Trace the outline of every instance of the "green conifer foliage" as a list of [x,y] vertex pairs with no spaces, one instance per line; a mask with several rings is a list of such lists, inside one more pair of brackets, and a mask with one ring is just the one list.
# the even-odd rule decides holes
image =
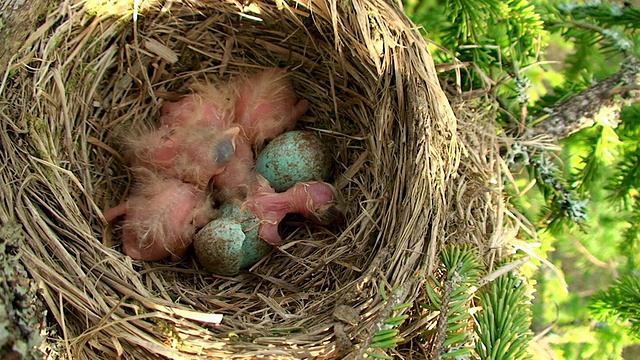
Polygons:
[[473,296],[473,290],[477,285],[483,270],[482,261],[470,245],[463,246],[451,245],[442,251],[440,256],[442,264],[441,270],[444,274],[444,278],[439,280],[431,274],[431,281],[426,287],[430,305],[425,305],[426,308],[439,312],[438,324],[434,339],[433,359],[450,358],[471,353],[472,348],[464,345],[471,340],[472,334],[468,331],[470,315],[470,302]]
[[476,352],[482,360],[517,360],[529,358],[527,351],[528,344],[532,337],[529,327],[531,322],[530,299],[527,293],[526,283],[511,272],[500,277],[479,292],[479,299],[483,309],[475,315],[476,323],[476,331],[480,340],[476,343]]
[[640,278],[637,274],[624,276],[619,279],[606,291],[602,291],[595,296],[590,306],[591,312],[597,320],[603,320],[620,319],[618,320],[629,322],[630,326],[630,333],[640,339]]
[[[418,24],[424,27],[423,32],[435,45],[434,58],[442,67],[441,77],[449,94],[466,99],[480,97],[494,101],[487,105],[499,108],[497,121],[502,127],[497,131],[508,139],[501,151],[510,173],[503,174],[506,183],[515,185],[505,191],[516,211],[528,214],[528,219],[547,240],[556,241],[563,237],[581,243],[586,252],[597,233],[607,234],[605,242],[610,241],[627,263],[615,266],[613,256],[606,260],[623,277],[610,290],[595,297],[592,310],[600,314],[602,320],[617,318],[630,321],[637,332],[637,288],[640,259],[640,95],[640,9],[636,2],[590,0],[586,1],[536,0],[521,1],[473,0],[405,0],[407,14]],[[482,327],[498,320],[486,318],[502,298],[492,298],[489,294],[507,290],[501,285],[510,275],[482,289],[478,298],[483,310],[476,317],[481,342],[476,342],[481,358],[497,358],[491,351],[504,352],[517,359],[518,354],[505,351],[503,343],[517,341],[505,333],[483,332]],[[516,199],[521,193],[516,181],[536,185],[528,194],[526,199]],[[446,279],[439,283],[433,282],[431,297],[445,295]],[[546,61],[545,46],[552,40],[556,46],[553,65]],[[537,136],[545,134],[565,151],[554,152],[548,142],[536,142]],[[561,111],[569,107],[580,109],[580,103],[590,111],[568,113]],[[560,79],[552,85],[543,77],[550,73]],[[623,295],[626,302],[635,301],[631,306],[619,300]],[[512,183],[506,180],[510,175],[517,179]],[[571,227],[584,230],[580,236]],[[605,215],[604,208],[616,216]],[[567,131],[552,132],[553,127]]]

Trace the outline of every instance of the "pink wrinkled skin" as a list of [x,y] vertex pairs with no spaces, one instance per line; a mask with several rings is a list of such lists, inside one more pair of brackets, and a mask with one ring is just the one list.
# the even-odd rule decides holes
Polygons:
[[[163,127],[156,131],[144,135],[136,139],[130,140],[130,149],[126,157],[129,161],[132,168],[143,167],[177,179],[204,187],[212,177],[223,172],[228,162],[232,160],[236,142],[240,129],[234,126],[221,132],[213,128],[205,128],[193,126],[184,126],[171,128]],[[231,147],[231,152],[227,158],[219,158],[220,148]]]
[[292,213],[298,213],[309,219],[321,222],[325,220],[325,213],[335,206],[335,190],[330,184],[322,182],[314,182],[298,183],[283,193],[276,193],[263,177],[258,177],[258,184],[254,192],[248,196],[244,206],[254,213],[260,222],[259,236],[268,243],[272,245],[279,245],[283,242],[278,230],[278,226],[286,215]]
[[196,229],[203,226],[214,218],[215,213],[204,192],[191,185],[183,183],[179,180],[160,178],[148,172],[143,174],[134,188],[128,200],[113,208],[107,209],[103,212],[107,220],[111,221],[119,216],[124,215],[122,246],[124,253],[134,259],[152,261],[160,260],[171,256],[174,261],[183,258],[187,250],[192,243]]
[[239,138],[236,142],[235,153],[233,159],[228,163],[223,172],[214,177],[214,183],[217,189],[221,190],[225,193],[225,197],[243,198],[250,189],[251,185],[254,181],[254,176],[250,175],[255,162],[253,150],[247,140],[243,138]]
[[171,127],[195,125],[212,127],[221,130],[234,126],[241,126],[241,132],[252,145],[260,146],[267,140],[273,139],[282,133],[293,129],[297,121],[308,109],[308,101],[302,100],[298,101],[292,83],[285,70],[277,68],[270,68],[256,74],[242,76],[239,80],[224,86],[216,86],[209,84],[193,84],[194,93],[186,96],[178,102],[168,102],[163,105],[161,121],[164,127]]
[[161,123],[164,127],[189,126],[193,125],[205,127],[212,127],[218,129],[225,129],[231,126],[234,118],[234,108],[237,96],[235,90],[230,86],[217,86],[210,84],[194,84],[192,87],[195,93],[187,95],[181,100],[177,102],[164,102],[162,109]]
[[[254,148],[259,147],[267,140],[273,139],[282,133],[293,129],[297,120],[309,109],[307,100],[298,101],[291,81],[284,69],[270,68],[256,74],[244,76],[226,86],[203,85],[197,84],[192,87],[196,92],[175,103],[166,103],[162,109],[162,122],[164,131],[184,127],[194,126],[198,129],[206,128],[224,131],[234,127],[239,127],[239,133],[234,140],[235,156],[223,168],[215,169],[220,171],[199,171],[198,162],[191,162],[184,165],[176,166],[174,172],[184,174],[186,181],[202,184],[207,182],[206,176],[212,176],[217,187],[237,196],[244,193],[252,181],[249,172],[255,163]],[[161,151],[151,155],[161,160],[164,168],[173,168],[172,160],[165,159],[174,156],[174,150],[182,140],[173,140],[174,136],[170,136],[172,143],[161,146]]]
[[194,93],[185,96],[177,102],[164,102],[161,111],[160,127],[140,135],[131,135],[126,144],[125,160],[133,172],[135,182],[130,196],[125,202],[104,211],[105,218],[110,222],[124,215],[122,243],[124,253],[137,260],[155,261],[170,257],[175,260],[182,258],[192,243],[196,230],[216,218],[213,204],[206,192],[212,184],[225,201],[244,201],[261,220],[260,236],[271,244],[279,244],[283,241],[278,233],[278,225],[287,213],[299,213],[317,221],[326,209],[333,205],[334,189],[326,183],[301,183],[281,194],[276,194],[266,181],[254,173],[255,153],[267,141],[294,128],[296,122],[308,109],[308,101],[298,99],[286,71],[275,67],[252,75],[244,75],[227,84],[193,84]]
[[241,131],[237,141],[235,157],[222,173],[214,177],[215,184],[232,196],[243,198],[255,182],[255,176],[251,176],[251,170],[255,164],[255,158],[252,148],[263,146],[264,141],[272,139],[285,132],[293,129],[297,121],[308,109],[308,103],[305,99],[298,101],[291,81],[284,70],[276,68],[272,68],[253,75],[244,77],[232,85],[235,89],[236,97],[234,125],[240,126]]
[[305,99],[298,101],[291,82],[284,70],[273,68],[243,79],[238,85],[238,98],[235,108],[235,114],[236,122],[243,127],[247,137],[254,145],[262,145],[264,141],[272,139],[284,132],[292,130],[296,122],[308,109],[308,103]]

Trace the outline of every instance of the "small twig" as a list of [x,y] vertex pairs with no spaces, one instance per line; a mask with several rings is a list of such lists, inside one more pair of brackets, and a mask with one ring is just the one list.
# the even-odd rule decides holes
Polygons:
[[616,95],[629,91],[636,91],[640,90],[640,85],[627,85],[625,86],[621,86],[617,88],[612,89],[607,93],[610,97]]
[[391,317],[395,307],[403,303],[407,295],[407,290],[413,286],[414,281],[410,281],[400,286],[397,290],[393,291],[384,309],[378,312],[377,322],[361,346],[360,350],[356,358],[358,359],[362,359],[368,350],[377,331],[382,330],[387,318]]
[[524,257],[505,265],[493,272],[480,279],[478,283],[479,288],[491,282],[501,276],[517,268],[518,268],[526,263],[530,261],[530,256],[524,256]]
[[587,248],[578,241],[575,240],[571,242],[573,243],[573,244],[580,253],[586,257],[589,262],[598,267],[609,269],[609,264],[600,260],[592,254],[590,252]]
[[457,62],[453,63],[441,64],[436,65],[436,71],[439,73],[451,70],[461,69],[465,69],[469,67],[472,63],[467,61],[468,62]]
[[554,302],[556,313],[555,319],[541,331],[533,337],[532,341],[536,342],[542,338],[550,331],[551,331],[556,324],[559,318],[559,308],[556,302],[555,304]]
[[441,359],[442,355],[445,350],[444,344],[447,339],[447,331],[449,327],[449,319],[448,315],[451,299],[451,294],[457,288],[458,284],[455,284],[453,280],[446,280],[443,286],[443,292],[441,300],[440,316],[437,323],[437,330],[435,337],[433,349],[430,359]]

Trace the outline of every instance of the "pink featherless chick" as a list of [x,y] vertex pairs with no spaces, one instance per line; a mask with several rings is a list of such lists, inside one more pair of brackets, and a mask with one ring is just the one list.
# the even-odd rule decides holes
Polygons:
[[211,84],[201,84],[197,83],[192,86],[194,93],[188,95],[176,102],[165,102],[162,107],[161,123],[163,127],[172,127],[190,125],[210,126],[219,129],[224,130],[230,127],[234,116],[236,97],[235,91],[229,86],[218,86]]
[[170,257],[173,261],[177,261],[184,257],[193,240],[196,230],[215,218],[216,213],[204,192],[192,185],[183,183],[176,179],[163,178],[145,169],[137,169],[136,180],[131,196],[124,202],[113,208],[105,209],[104,216],[109,222],[122,215],[126,217],[123,224],[122,246],[123,252],[132,258],[138,260],[155,261]]
[[292,83],[285,70],[277,68],[269,68],[257,74],[243,77],[236,85],[237,97],[235,108],[235,122],[242,126],[245,134],[252,144],[259,147],[267,140],[273,139],[282,133],[293,129],[297,120],[308,110],[308,100],[298,100]]
[[308,103],[305,99],[298,101],[291,81],[284,70],[276,68],[271,68],[254,75],[244,76],[234,85],[236,89],[235,104],[235,117],[232,125],[239,125],[242,129],[236,141],[236,147],[234,156],[223,172],[214,178],[214,182],[223,198],[244,198],[255,183],[255,176],[250,174],[255,164],[254,147],[259,147],[266,141],[274,138],[286,131],[293,129],[298,118],[308,110]]
[[253,191],[247,198],[243,206],[251,211],[260,221],[259,235],[263,240],[272,245],[279,245],[283,242],[278,230],[279,225],[287,214],[294,213],[300,214],[307,218],[323,224],[328,224],[339,220],[342,216],[336,206],[336,191],[330,184],[319,181],[298,183],[284,192],[276,193],[262,176],[257,175],[257,183]]
[[214,177],[214,184],[216,188],[216,193],[220,202],[223,202],[231,198],[244,199],[247,194],[250,190],[255,182],[255,174],[251,172],[255,163],[253,150],[248,140],[242,136],[238,136],[235,143],[235,151],[233,157],[225,167],[224,171]]
[[233,160],[236,147],[236,139],[240,131],[240,127],[232,127],[223,131],[210,127],[204,127],[187,124],[171,128],[163,127],[155,131],[130,139],[125,157],[132,168],[143,167],[157,172],[168,177],[172,177],[202,187],[206,186],[212,177],[223,172],[228,163]]

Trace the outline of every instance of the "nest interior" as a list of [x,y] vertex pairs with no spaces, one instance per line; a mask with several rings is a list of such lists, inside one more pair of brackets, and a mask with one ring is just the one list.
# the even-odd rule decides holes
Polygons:
[[[501,222],[497,187],[491,184],[496,148],[486,123],[458,122],[441,88],[426,44],[397,2],[375,1],[140,1],[134,9],[128,1],[67,1],[52,6],[8,65],[1,88],[2,142],[2,224],[20,224],[25,234],[20,258],[39,286],[55,331],[51,339],[67,357],[80,359],[115,358],[262,356],[341,358],[361,356],[394,305],[420,297],[424,277],[434,269],[438,249],[446,242],[474,242],[485,256],[498,246]],[[309,101],[310,109],[296,127],[314,131],[332,145],[335,168],[331,180],[343,201],[346,221],[342,226],[318,227],[307,224],[290,228],[284,245],[250,269],[232,277],[210,275],[191,256],[179,263],[133,261],[120,252],[118,229],[105,221],[101,211],[127,197],[131,177],[121,158],[121,135],[133,128],[158,124],[163,93],[188,93],[192,82],[222,81],[267,67],[288,68],[299,96]],[[411,329],[427,324],[415,315]],[[223,314],[222,323],[215,325],[213,314]]]

